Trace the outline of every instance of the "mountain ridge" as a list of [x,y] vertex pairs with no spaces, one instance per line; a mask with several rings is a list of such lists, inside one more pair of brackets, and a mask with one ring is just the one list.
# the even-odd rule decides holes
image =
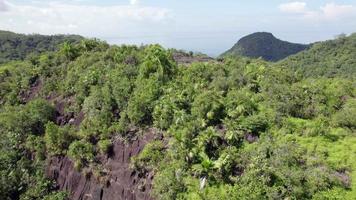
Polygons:
[[276,63],[277,65],[281,65],[289,68],[293,70],[297,70],[305,76],[309,77],[312,76],[324,76],[329,77],[342,76],[351,77],[355,76],[356,54],[355,50],[356,48],[356,32],[347,36],[342,36],[335,39],[319,42],[314,43],[311,47],[306,50],[290,56]]
[[256,32],[243,37],[234,45],[234,46],[227,51],[222,54],[221,57],[228,56],[228,55],[235,56],[243,56],[253,58],[258,58],[262,57],[264,60],[271,61],[277,61],[285,58],[291,55],[295,54],[308,48],[311,45],[303,44],[293,43],[281,40],[275,37],[272,33],[266,32]]
[[0,64],[10,61],[15,60],[23,60],[31,54],[38,54],[49,51],[53,51],[58,50],[58,45],[62,43],[67,42],[73,43],[78,42],[85,38],[78,35],[66,35],[62,34],[56,35],[51,35],[29,34],[25,34],[15,33],[10,31],[0,30]]

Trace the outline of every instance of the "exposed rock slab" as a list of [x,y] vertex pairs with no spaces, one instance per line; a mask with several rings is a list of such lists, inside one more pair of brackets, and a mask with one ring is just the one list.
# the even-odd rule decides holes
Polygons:
[[137,155],[144,147],[147,143],[155,139],[161,139],[154,129],[150,129],[144,135],[133,141],[126,143],[120,140],[118,140],[114,143],[111,155],[101,159],[103,170],[105,176],[100,178],[96,177],[89,170],[86,173],[75,170],[73,162],[67,157],[54,157],[50,159],[46,172],[47,176],[55,180],[60,190],[68,191],[69,195],[69,198],[73,200],[151,200],[150,192],[152,187],[153,174],[151,171],[144,174],[137,172],[130,168],[130,161],[131,157]]

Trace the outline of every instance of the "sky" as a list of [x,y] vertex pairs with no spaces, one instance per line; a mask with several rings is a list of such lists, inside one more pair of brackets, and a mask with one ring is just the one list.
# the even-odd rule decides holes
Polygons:
[[79,34],[91,38],[95,37],[106,41],[112,44],[143,44],[158,43],[167,48],[174,48],[205,53],[212,56],[216,56],[228,49],[243,36],[254,32],[265,31],[273,33],[277,38],[298,43],[308,43],[330,39],[342,33],[348,34],[356,32],[356,0],[336,0],[332,1],[312,0],[247,0],[126,0],[9,0],[0,0],[0,30],[6,30],[20,33],[59,34]]

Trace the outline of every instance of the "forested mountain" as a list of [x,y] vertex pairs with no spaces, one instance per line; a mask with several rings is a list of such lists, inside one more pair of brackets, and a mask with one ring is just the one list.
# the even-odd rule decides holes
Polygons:
[[31,54],[35,54],[42,53],[48,51],[53,51],[58,49],[58,45],[63,43],[66,41],[71,43],[73,42],[77,42],[83,39],[81,36],[75,35],[59,35],[47,36],[35,34],[31,35],[19,34],[7,31],[0,31],[0,63],[4,63],[11,60],[22,60]]
[[[301,71],[295,67],[299,62],[313,66],[313,60],[303,60],[318,54],[328,56],[324,61],[334,59],[333,51],[345,61],[353,60],[354,47],[355,35],[343,39],[347,48],[339,45],[341,39],[316,45],[323,46],[329,44],[335,47],[321,48],[317,52],[312,49],[294,57],[293,66],[287,67],[287,59],[277,64],[257,59],[228,57],[219,62],[207,60],[181,65],[174,61],[172,52],[157,45],[137,46],[115,46],[96,40],[84,40],[77,44],[64,43],[59,50],[45,53],[17,62],[10,62],[0,65],[0,195],[2,199],[20,200],[35,199],[57,200],[72,199],[199,199],[340,199],[353,200],[356,195],[356,84],[354,76],[346,76],[344,71],[336,70],[331,78],[327,73]],[[354,74],[356,66],[351,64],[348,73]],[[336,67],[325,62],[326,70]],[[316,62],[317,67],[322,63]]]
[[288,56],[295,54],[308,48],[309,45],[300,44],[292,43],[280,40],[275,37],[270,33],[264,32],[257,32],[246,36],[240,39],[232,48],[221,55],[221,57],[228,56],[228,55],[233,56],[243,56],[253,58],[262,58],[268,61],[277,61],[287,57]]
[[338,39],[315,43],[311,48],[307,50],[291,56],[276,64],[288,67],[303,74],[303,75],[308,77],[313,76],[321,76],[334,77],[341,76],[356,77],[356,32],[347,37],[345,36],[339,37]]

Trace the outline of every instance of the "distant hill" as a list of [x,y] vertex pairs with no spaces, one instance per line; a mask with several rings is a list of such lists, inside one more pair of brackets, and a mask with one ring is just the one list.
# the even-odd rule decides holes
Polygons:
[[66,41],[71,42],[75,42],[79,41],[83,39],[83,37],[76,35],[59,35],[47,36],[36,34],[27,35],[25,34],[19,34],[7,31],[0,31],[0,64],[8,61],[15,60],[22,60],[26,58],[30,54],[36,54],[48,51],[53,51],[57,49],[58,45]]
[[265,60],[270,61],[277,61],[285,58],[290,55],[295,54],[306,49],[309,45],[300,44],[292,43],[280,40],[273,36],[273,34],[266,32],[258,32],[246,36],[240,39],[232,48],[221,55],[222,56],[230,55],[237,56],[243,56],[253,58],[257,58],[261,57]]
[[345,37],[345,36],[340,37],[334,40],[330,40],[322,42],[315,43],[311,48],[307,50],[291,56],[275,64],[293,68],[291,69],[296,70],[303,74],[303,76],[310,77],[320,76],[333,77],[338,76],[355,77],[356,73],[356,33],[354,33],[349,36]]

